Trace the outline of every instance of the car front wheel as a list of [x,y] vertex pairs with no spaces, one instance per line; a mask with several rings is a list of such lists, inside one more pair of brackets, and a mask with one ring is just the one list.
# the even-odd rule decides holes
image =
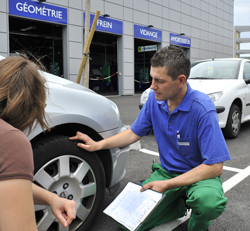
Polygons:
[[240,131],[241,123],[241,112],[239,108],[236,104],[233,104],[230,109],[226,126],[223,130],[223,132],[226,138],[236,138],[238,135]]
[[76,142],[70,141],[68,137],[57,135],[53,135],[40,139],[33,144],[35,170],[34,173],[34,182],[44,188],[56,194],[61,197],[76,201],[77,211],[76,218],[68,228],[64,229],[56,219],[48,206],[36,206],[35,210],[38,229],[40,231],[53,231],[66,230],[73,231],[88,230],[100,209],[102,203],[105,190],[105,173],[101,162],[96,153],[90,153],[77,147]]

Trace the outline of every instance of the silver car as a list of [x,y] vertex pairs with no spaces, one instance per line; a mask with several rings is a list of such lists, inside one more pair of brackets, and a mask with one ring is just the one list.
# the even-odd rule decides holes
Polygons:
[[[35,183],[55,193],[61,197],[75,200],[77,207],[77,216],[68,229],[64,229],[55,218],[48,206],[35,206],[36,218],[39,231],[76,230],[88,230],[100,209],[104,196],[106,187],[112,194],[117,189],[121,180],[125,174],[125,165],[129,150],[129,147],[108,149],[90,153],[77,147],[76,142],[70,141],[69,137],[75,135],[76,131],[80,131],[88,135],[95,140],[100,140],[114,135],[126,129],[121,122],[118,107],[110,100],[80,85],[65,79],[43,72],[40,73],[45,77],[48,91],[46,111],[47,120],[52,130],[44,133],[39,126],[35,127],[28,136],[33,148],[35,169],[34,176]],[[0,59],[5,58],[0,56]]]

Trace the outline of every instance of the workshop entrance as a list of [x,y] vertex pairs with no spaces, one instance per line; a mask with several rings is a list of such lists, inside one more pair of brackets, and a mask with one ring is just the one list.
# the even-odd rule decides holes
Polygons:
[[117,56],[117,41],[118,37],[115,35],[96,31],[93,38],[90,48],[90,61],[89,88],[103,95],[111,95],[118,94],[118,76],[117,61],[118,63]]
[[134,42],[134,54],[135,60],[134,65],[135,75],[135,84],[134,82],[135,93],[140,93],[150,87],[152,78],[151,79],[150,72],[150,60],[153,55],[157,50],[157,45],[155,42],[144,40],[139,39],[135,39]]
[[16,52],[21,53],[25,53],[30,59],[36,63],[42,64],[45,68],[47,72],[49,72],[58,76],[63,76],[63,53],[62,36],[62,32],[63,26],[52,23],[43,22],[27,19],[23,19],[18,17],[14,17],[10,16],[9,19],[9,29],[10,49],[10,53],[14,53]]

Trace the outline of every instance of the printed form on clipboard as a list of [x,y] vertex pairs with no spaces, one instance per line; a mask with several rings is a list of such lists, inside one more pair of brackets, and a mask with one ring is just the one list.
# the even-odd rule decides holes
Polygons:
[[128,229],[132,231],[136,231],[147,217],[161,201],[165,196],[164,194],[154,191],[149,189],[143,192],[140,192],[141,186],[133,183],[129,182],[123,190],[115,199],[103,212],[108,215]]

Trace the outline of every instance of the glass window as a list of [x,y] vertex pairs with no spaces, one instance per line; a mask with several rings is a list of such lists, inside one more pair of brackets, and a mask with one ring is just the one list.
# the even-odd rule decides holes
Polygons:
[[239,61],[237,60],[210,60],[208,61],[204,61],[197,63],[193,63],[192,66],[190,76],[189,78],[192,79],[196,78],[197,79],[236,79],[238,75],[239,65]]
[[250,64],[248,61],[246,64],[245,62],[243,76],[244,80],[246,80],[250,79]]

